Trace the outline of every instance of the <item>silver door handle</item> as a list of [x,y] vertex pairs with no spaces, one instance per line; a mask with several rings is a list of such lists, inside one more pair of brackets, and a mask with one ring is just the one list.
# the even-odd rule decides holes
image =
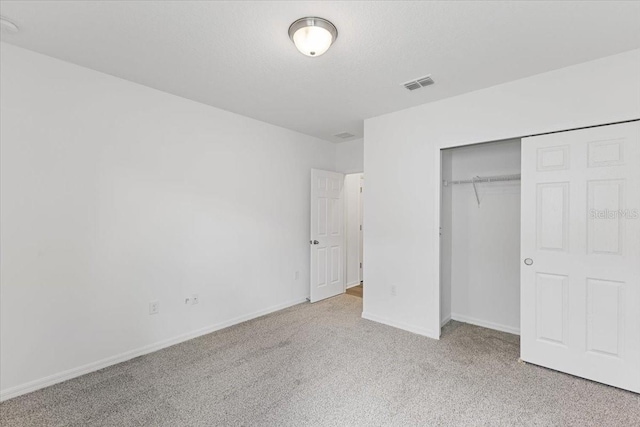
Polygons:
[[527,258],[524,260],[524,264],[528,266],[534,265],[533,264],[533,260],[531,258]]
[[313,241],[310,241],[310,244],[316,245],[319,244],[319,241],[315,240],[311,240]]

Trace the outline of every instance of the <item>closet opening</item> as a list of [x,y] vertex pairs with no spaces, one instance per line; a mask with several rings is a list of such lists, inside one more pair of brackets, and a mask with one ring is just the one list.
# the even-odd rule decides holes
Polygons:
[[506,140],[451,148],[441,150],[441,201],[440,224],[441,244],[440,273],[440,307],[442,332],[446,335],[445,325],[455,326],[458,321],[514,334],[520,333],[520,240],[521,218],[520,176],[521,170],[521,139]]

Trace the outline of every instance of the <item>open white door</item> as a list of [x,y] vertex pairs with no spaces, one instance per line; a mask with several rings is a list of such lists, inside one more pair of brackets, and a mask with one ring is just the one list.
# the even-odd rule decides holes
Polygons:
[[310,277],[310,302],[314,302],[340,294],[345,292],[344,279],[344,264],[345,251],[343,189],[344,175],[340,173],[311,169],[311,222],[310,245],[311,260]]
[[524,262],[521,271],[521,356],[524,361],[640,393],[640,214],[640,122],[632,122],[527,138],[522,141],[522,225],[521,254]]

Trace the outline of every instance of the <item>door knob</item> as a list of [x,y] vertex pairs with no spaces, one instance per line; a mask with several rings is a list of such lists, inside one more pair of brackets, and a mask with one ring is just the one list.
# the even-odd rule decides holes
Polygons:
[[531,258],[527,258],[524,260],[524,264],[528,266],[534,265],[533,264],[533,260]]
[[319,243],[319,241],[315,240],[310,241],[310,243],[314,245],[320,244]]

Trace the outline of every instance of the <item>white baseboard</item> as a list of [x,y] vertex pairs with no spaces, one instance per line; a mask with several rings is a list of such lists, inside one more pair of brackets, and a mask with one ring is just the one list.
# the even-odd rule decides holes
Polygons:
[[454,313],[451,313],[451,320],[467,323],[486,328],[517,335],[520,335],[520,329],[505,325],[500,324],[471,317]]
[[354,283],[348,284],[346,285],[346,289],[352,288],[353,287],[358,286],[362,283],[359,281],[355,282],[352,282]]
[[439,326],[443,327],[444,326],[452,320],[451,314],[444,319],[441,320],[441,325]]
[[439,339],[439,334],[432,333],[433,331],[420,327],[400,322],[393,321],[370,313],[362,312],[362,318],[383,324],[410,332],[430,338],[435,339]]
[[148,345],[75,368],[61,372],[0,391],[0,402],[25,394],[62,382],[129,360],[136,357],[154,352],[180,343],[201,336],[250,320],[305,302],[307,298],[303,298],[274,306],[245,315],[234,318],[227,321],[212,325],[168,339]]

